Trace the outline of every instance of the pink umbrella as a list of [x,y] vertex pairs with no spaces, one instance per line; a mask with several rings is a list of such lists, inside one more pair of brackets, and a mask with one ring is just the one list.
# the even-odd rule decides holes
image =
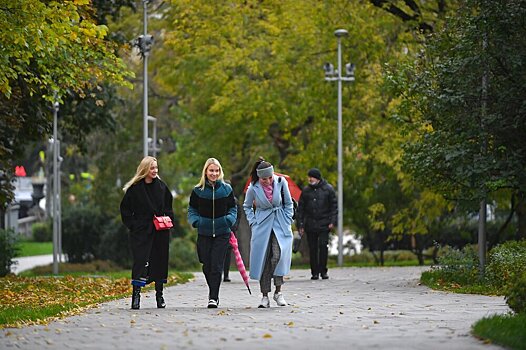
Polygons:
[[251,294],[251,292],[248,281],[249,279],[245,266],[240,253],[239,251],[237,239],[234,233],[235,232],[231,232],[229,242],[232,247],[235,257],[237,267],[241,275],[250,294]]

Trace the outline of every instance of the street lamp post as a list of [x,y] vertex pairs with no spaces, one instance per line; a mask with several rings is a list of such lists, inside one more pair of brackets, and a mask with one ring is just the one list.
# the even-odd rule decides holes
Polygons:
[[141,35],[134,41],[134,45],[138,47],[143,58],[143,155],[146,157],[148,154],[148,120],[149,122],[148,110],[148,59],[153,43],[153,36],[147,34],[147,6],[150,0],[143,0],[143,35]]
[[58,137],[58,120],[59,102],[55,101],[53,105],[53,145],[53,200],[53,274],[58,275],[59,270],[58,266],[59,258],[61,251],[61,222],[60,199],[60,172],[59,168],[61,159]]
[[335,72],[334,67],[331,63],[326,63],[324,66],[326,81],[338,81],[338,87],[338,152],[337,156],[338,166],[337,164],[338,172],[338,222],[337,226],[338,236],[338,265],[343,267],[343,167],[342,163],[343,153],[342,128],[342,81],[354,81],[354,64],[346,63],[346,75],[342,77],[341,37],[348,36],[348,31],[344,29],[337,29],[334,33],[337,38],[338,44],[338,67]]

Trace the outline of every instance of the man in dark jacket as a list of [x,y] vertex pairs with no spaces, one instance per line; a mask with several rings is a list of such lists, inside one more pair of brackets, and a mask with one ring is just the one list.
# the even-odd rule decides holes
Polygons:
[[321,274],[322,279],[328,279],[327,269],[328,249],[329,232],[337,225],[337,201],[335,192],[332,186],[323,179],[320,170],[313,168],[308,171],[308,177],[309,185],[304,188],[299,200],[297,216],[297,225],[301,236],[306,232],[309,247],[310,263],[312,279],[317,280]]

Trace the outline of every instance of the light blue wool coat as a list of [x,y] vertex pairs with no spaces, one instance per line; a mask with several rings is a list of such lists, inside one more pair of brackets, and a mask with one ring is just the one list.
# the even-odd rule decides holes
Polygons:
[[[247,219],[252,231],[250,259],[250,279],[259,280],[263,270],[271,232],[273,229],[281,250],[281,256],[273,275],[284,276],[289,273],[291,264],[293,235],[291,228],[293,212],[293,203],[286,179],[273,174],[273,195],[272,202],[269,202],[259,181],[254,184],[250,184],[247,190],[243,206]],[[283,189],[283,202],[282,199],[282,187]]]

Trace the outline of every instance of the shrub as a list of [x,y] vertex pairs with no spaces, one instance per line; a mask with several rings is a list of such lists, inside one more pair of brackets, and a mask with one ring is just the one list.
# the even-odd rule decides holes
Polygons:
[[369,250],[365,249],[363,250],[362,250],[360,254],[356,254],[349,257],[347,258],[346,256],[346,260],[352,263],[368,263],[375,262],[374,256],[373,255]]
[[31,230],[32,228],[32,233],[33,241],[38,242],[49,242],[53,240],[52,236],[53,232],[52,225],[50,221],[46,221],[42,222],[38,222],[32,225]]
[[462,284],[469,284],[477,282],[479,274],[479,263],[476,248],[474,245],[467,245],[461,250],[450,248],[444,248],[438,258],[439,265],[434,267],[433,269],[440,272],[442,278],[448,281],[453,281]]
[[[110,261],[100,260],[94,260],[88,263],[59,263],[59,274],[80,273],[92,273],[92,274],[108,272],[113,272],[122,270],[122,267]],[[47,264],[49,265],[35,266],[31,271],[33,274],[38,276],[43,275],[49,275],[53,273],[53,264]]]
[[11,229],[0,229],[0,277],[3,277],[10,273],[11,266],[13,263],[13,258],[16,257],[19,250],[18,243],[18,235]]
[[101,239],[108,220],[108,216],[100,212],[97,208],[88,205],[86,206],[75,206],[71,207],[64,214],[62,225],[62,247],[64,252],[67,256],[68,262],[77,263],[81,263],[88,262],[99,257],[99,252],[98,250]]
[[508,241],[493,248],[490,252],[488,261],[488,265],[486,269],[486,277],[488,278],[489,282],[498,287],[505,287],[513,281],[524,271],[526,271],[526,240],[519,241]]
[[508,305],[511,309],[517,313],[526,313],[526,272],[523,271],[522,274],[517,276],[512,283],[510,283],[506,289],[505,296],[506,301]]
[[174,268],[180,271],[189,270],[195,269],[199,264],[196,249],[196,245],[193,240],[187,237],[182,237],[180,238],[174,238],[170,245],[170,256],[169,263],[170,267]]
[[386,251],[384,257],[386,262],[387,261],[391,261],[395,262],[400,261],[408,261],[415,260],[418,258],[417,257],[413,252],[404,250],[396,250],[392,251]]
[[123,267],[131,267],[132,263],[132,256],[129,241],[129,236],[128,229],[121,223],[119,219],[115,219],[104,227],[99,246],[95,255],[97,255],[100,259],[109,260]]

